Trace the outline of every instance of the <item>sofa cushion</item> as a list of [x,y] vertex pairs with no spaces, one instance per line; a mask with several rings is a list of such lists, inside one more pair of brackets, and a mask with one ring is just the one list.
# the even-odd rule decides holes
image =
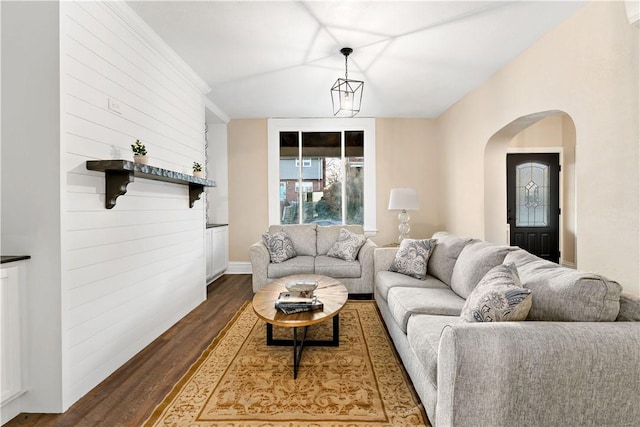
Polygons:
[[262,235],[263,241],[269,252],[271,263],[280,263],[296,256],[298,256],[294,248],[292,240],[289,237],[286,232],[282,231],[271,233],[266,233]]
[[270,263],[267,268],[267,275],[269,279],[274,279],[296,274],[314,274],[314,257],[310,256],[298,256],[280,263]]
[[507,253],[515,249],[507,246],[500,246],[484,241],[475,241],[464,247],[459,256],[454,266],[450,284],[452,289],[460,296],[466,299],[472,291],[489,270],[498,265],[502,264]]
[[425,278],[427,274],[427,266],[429,258],[436,241],[435,239],[403,239],[391,265],[389,271],[401,273],[421,280]]
[[317,232],[317,239],[316,243],[318,255],[326,255],[338,238],[338,237],[342,228],[356,234],[364,235],[364,228],[360,225],[330,225],[328,226],[317,226],[316,230]]
[[422,366],[427,378],[436,389],[437,383],[437,361],[440,338],[442,330],[447,326],[452,324],[461,323],[460,316],[446,316],[417,314],[410,317],[407,323],[407,340],[416,358]]
[[519,249],[508,254],[504,262],[513,262],[517,267],[522,284],[532,290],[532,305],[527,320],[560,321],[615,321],[620,309],[621,286],[616,282],[608,280],[596,274],[570,269],[542,259],[523,250]]
[[471,293],[467,299],[462,309],[461,318],[467,322],[522,321],[526,319],[531,306],[531,291],[523,287],[520,281],[517,270],[513,263],[498,265],[489,271]]
[[396,322],[403,332],[407,333],[407,323],[410,317],[415,314],[429,314],[440,315],[459,316],[465,301],[448,288],[415,288],[395,287],[389,290],[387,299],[390,312]]
[[640,321],[640,296],[638,296],[626,293],[622,293],[620,296],[620,309],[616,321]]
[[355,261],[361,248],[364,244],[366,240],[365,234],[357,234],[341,227],[338,237],[327,253],[327,256],[341,259],[347,261]]
[[402,274],[388,271],[378,271],[375,280],[376,287],[375,291],[386,301],[388,300],[388,294],[389,290],[395,287],[431,288],[450,289],[443,282],[429,275],[423,280],[416,279]]
[[347,261],[325,255],[318,255],[315,259],[315,274],[324,275],[336,278],[359,278],[361,275],[361,264],[357,261]]
[[298,255],[316,256],[316,224],[290,224],[288,225],[271,225],[269,228],[269,233],[272,233],[284,230],[293,242],[294,247]]
[[471,238],[459,237],[447,232],[442,231],[434,234],[432,238],[438,240],[429,259],[428,266],[429,275],[433,276],[449,286],[451,283],[451,278],[455,263],[463,248],[473,240]]

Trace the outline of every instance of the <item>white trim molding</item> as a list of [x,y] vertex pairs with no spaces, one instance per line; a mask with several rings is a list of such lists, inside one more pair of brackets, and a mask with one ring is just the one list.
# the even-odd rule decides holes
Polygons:
[[252,267],[250,261],[239,262],[241,261],[233,261],[229,263],[227,270],[225,270],[223,274],[252,274]]
[[375,118],[326,118],[282,119],[270,118],[268,122],[268,184],[269,224],[280,224],[279,183],[280,172],[279,133],[285,131],[297,131],[322,132],[360,130],[364,130],[364,157],[365,169],[364,192],[364,222],[363,227],[367,235],[375,235],[377,231],[376,204],[376,179],[375,126]]
[[205,95],[204,100],[206,110],[207,109],[226,124],[230,123],[230,119],[228,115],[212,101],[207,97]]

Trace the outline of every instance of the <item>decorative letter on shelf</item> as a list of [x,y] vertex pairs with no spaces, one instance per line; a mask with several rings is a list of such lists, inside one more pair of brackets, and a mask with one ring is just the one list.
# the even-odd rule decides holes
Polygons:
[[189,186],[189,198],[190,208],[194,206],[195,201],[199,200],[204,187],[216,187],[215,181],[208,180],[177,172],[147,165],[143,165],[124,160],[100,160],[96,161],[86,161],[86,169],[105,173],[105,208],[110,209],[116,205],[116,199],[120,196],[126,193],[128,184],[134,181],[134,177],[142,178],[185,185]]

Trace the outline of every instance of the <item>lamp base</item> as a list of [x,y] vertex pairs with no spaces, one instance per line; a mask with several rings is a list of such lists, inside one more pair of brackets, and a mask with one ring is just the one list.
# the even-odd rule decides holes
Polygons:
[[409,224],[410,216],[406,210],[402,210],[398,215],[398,219],[400,223],[398,227],[399,234],[398,241],[399,245],[404,239],[409,238],[410,227]]

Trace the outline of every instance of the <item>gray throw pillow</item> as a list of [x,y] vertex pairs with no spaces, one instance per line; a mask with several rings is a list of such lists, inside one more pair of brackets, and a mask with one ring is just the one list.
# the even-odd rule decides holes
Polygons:
[[437,241],[436,239],[404,239],[401,243],[398,251],[388,271],[401,273],[421,280],[425,280],[427,273],[427,264],[430,256]]
[[532,299],[531,290],[523,287],[520,281],[518,273],[514,264],[501,264],[488,271],[466,300],[461,312],[462,321],[472,322],[524,321],[531,307]]
[[272,233],[266,233],[262,235],[264,243],[268,249],[272,263],[280,263],[297,256],[292,240],[289,237],[284,231],[279,231]]
[[327,253],[327,256],[342,259],[346,261],[355,261],[362,246],[363,246],[367,238],[362,234],[356,234],[346,229],[342,228],[340,231],[337,239]]

